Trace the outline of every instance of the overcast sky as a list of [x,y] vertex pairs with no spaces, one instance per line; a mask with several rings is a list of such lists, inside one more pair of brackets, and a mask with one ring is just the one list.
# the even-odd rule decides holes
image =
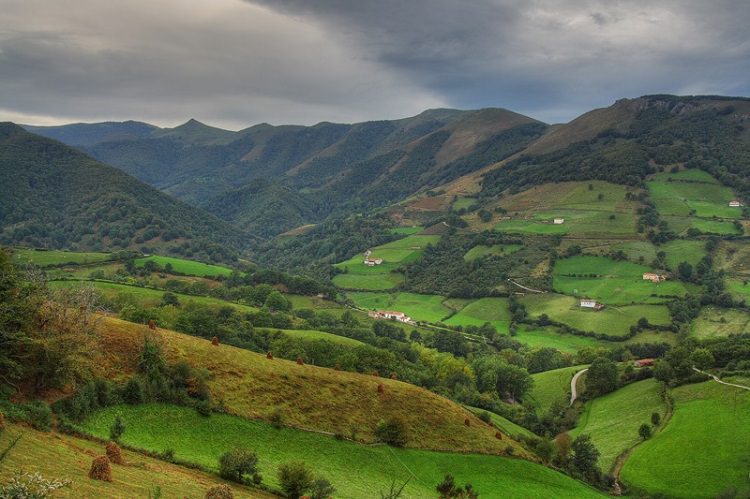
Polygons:
[[503,107],[549,122],[565,122],[594,107],[606,106],[619,98],[653,93],[750,95],[750,0],[733,0],[167,0],[0,0],[0,119],[35,124],[134,119],[173,127],[191,118],[235,130],[260,122],[312,124],[321,121],[346,122],[404,117],[432,107]]

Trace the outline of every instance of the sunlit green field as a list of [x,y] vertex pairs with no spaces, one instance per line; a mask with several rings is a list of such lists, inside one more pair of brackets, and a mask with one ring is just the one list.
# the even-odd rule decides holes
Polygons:
[[741,310],[729,309],[723,309],[712,307],[706,307],[701,310],[700,314],[691,324],[690,332],[692,336],[699,338],[704,338],[723,337],[732,334],[738,334],[750,332],[750,314]]
[[407,449],[395,449],[385,446],[366,446],[315,433],[284,428],[276,429],[266,423],[218,413],[206,419],[192,409],[156,404],[138,406],[118,406],[99,411],[83,425],[83,430],[106,438],[115,415],[120,414],[127,428],[121,440],[126,444],[158,452],[168,449],[174,450],[176,458],[217,470],[219,455],[234,447],[245,446],[257,453],[259,470],[267,484],[278,486],[276,471],[281,464],[293,460],[302,460],[329,479],[337,489],[336,497],[370,499],[389,486],[392,480],[402,483],[410,478],[403,497],[420,498],[433,496],[435,486],[449,472],[462,483],[470,483],[485,497],[548,497],[577,498],[598,497],[602,496],[586,486],[548,468],[524,460],[483,455],[442,453]]
[[490,416],[492,423],[503,432],[515,438],[522,436],[527,437],[531,437],[535,436],[533,432],[499,415],[479,408],[471,407],[467,406],[468,409],[478,415],[487,412]]
[[370,310],[392,310],[402,312],[419,321],[438,322],[452,313],[451,309],[443,304],[445,297],[437,295],[426,295],[404,292],[391,294],[385,293],[351,292],[346,294],[358,307]]
[[671,320],[668,309],[665,305],[648,305],[608,306],[599,311],[583,309],[579,306],[579,300],[573,297],[548,293],[541,295],[528,295],[522,298],[521,302],[525,304],[531,316],[537,318],[542,314],[546,314],[553,320],[583,331],[592,331],[606,334],[612,336],[626,336],[629,332],[630,326],[635,325],[641,317],[647,318],[651,324],[660,325],[670,324]]
[[256,328],[256,331],[279,331],[285,335],[294,338],[298,338],[310,340],[321,340],[339,344],[341,345],[354,347],[363,345],[363,343],[358,340],[326,332],[314,330],[289,330],[285,329],[279,330],[271,328]]
[[570,383],[575,373],[587,367],[584,365],[579,365],[533,374],[534,385],[531,391],[527,396],[537,409],[543,412],[547,411],[554,402],[560,401],[566,404],[569,402],[570,390]]
[[646,491],[652,495],[661,494],[668,497],[699,498],[716,497],[721,493],[734,488],[736,492],[726,497],[746,497],[750,493],[748,449],[750,449],[750,391],[724,386],[712,381],[682,386],[672,391],[675,402],[674,414],[665,429],[651,439],[636,447],[624,466],[621,476],[624,483]]
[[56,265],[69,264],[87,264],[105,261],[112,258],[111,254],[107,253],[91,252],[74,252],[54,250],[37,250],[25,248],[14,248],[12,257],[15,263],[30,264],[42,267]]
[[449,325],[460,326],[467,326],[471,325],[480,326],[487,322],[491,323],[499,332],[507,332],[511,321],[511,316],[508,306],[508,298],[482,298],[471,302],[467,305],[456,314],[444,322]]
[[662,418],[666,411],[666,406],[659,394],[659,384],[654,378],[627,385],[609,394],[594,399],[586,403],[575,430],[568,432],[573,439],[580,434],[589,434],[600,453],[599,463],[602,470],[607,471],[612,467],[617,456],[639,441],[638,429],[644,423],[651,424],[651,414],[656,411]]
[[680,172],[676,174],[666,173],[655,176],[653,180],[647,182],[650,195],[661,215],[692,216],[708,218],[714,217],[727,218],[739,218],[742,212],[741,208],[728,206],[729,201],[735,198],[731,189],[720,184],[706,173],[701,174]]
[[157,264],[163,270],[168,263],[176,273],[201,277],[229,276],[232,272],[230,268],[195,261],[178,258],[153,255],[148,257],[140,258],[135,260],[136,266],[143,267],[147,261],[152,261]]
[[589,256],[577,256],[558,260],[553,271],[553,287],[558,292],[574,296],[591,298],[599,300],[606,304],[621,305],[650,302],[655,303],[669,301],[668,297],[681,296],[687,293],[688,287],[681,282],[673,280],[658,283],[654,283],[642,279],[643,273],[651,271],[648,267],[627,261],[616,261],[605,257]]

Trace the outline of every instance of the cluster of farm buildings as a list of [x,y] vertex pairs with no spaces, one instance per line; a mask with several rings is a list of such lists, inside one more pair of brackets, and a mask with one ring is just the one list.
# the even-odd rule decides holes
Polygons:
[[412,325],[416,325],[416,321],[415,321],[410,317],[402,312],[373,310],[368,312],[368,316],[374,319],[379,320],[393,320],[404,323]]
[[374,266],[379,265],[383,263],[383,259],[379,258],[370,258],[372,254],[372,250],[368,249],[365,253],[364,255],[364,259],[363,263],[368,266]]

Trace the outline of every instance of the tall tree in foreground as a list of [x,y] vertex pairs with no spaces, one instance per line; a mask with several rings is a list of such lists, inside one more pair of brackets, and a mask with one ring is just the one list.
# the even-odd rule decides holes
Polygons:
[[616,364],[612,361],[603,357],[599,357],[593,361],[586,375],[586,393],[592,396],[599,396],[613,391],[617,388],[618,382],[618,372]]

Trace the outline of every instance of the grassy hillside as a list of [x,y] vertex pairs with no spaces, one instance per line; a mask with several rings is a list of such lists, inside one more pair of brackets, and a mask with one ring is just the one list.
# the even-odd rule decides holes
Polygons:
[[613,465],[617,456],[641,440],[637,430],[644,423],[651,424],[651,414],[656,411],[662,418],[666,412],[665,404],[659,394],[659,384],[654,378],[630,384],[611,393],[587,402],[575,429],[569,432],[573,438],[580,434],[590,434],[594,444],[600,452],[599,464],[603,471],[609,471]]
[[112,254],[97,252],[74,252],[54,250],[39,250],[27,248],[14,248],[12,256],[14,263],[25,264],[30,264],[41,267],[44,267],[69,264],[77,264],[75,265],[103,262],[112,258]]
[[0,244],[33,246],[57,249],[66,247],[97,251],[147,246],[180,252],[207,260],[230,260],[243,241],[239,233],[211,215],[173,199],[116,169],[98,162],[76,150],[58,142],[31,134],[10,123],[0,124],[0,175],[3,179],[0,189]]
[[106,435],[115,415],[120,413],[127,426],[123,439],[126,443],[154,451],[173,448],[177,457],[216,470],[219,455],[242,442],[259,454],[259,469],[267,483],[278,487],[276,471],[280,464],[293,460],[305,461],[330,480],[337,489],[336,498],[371,498],[387,488],[394,479],[401,483],[411,477],[404,497],[419,498],[432,496],[435,486],[449,472],[463,482],[470,482],[486,497],[541,497],[553,494],[557,497],[599,497],[596,492],[554,471],[526,461],[492,456],[448,454],[407,449],[403,450],[382,446],[368,446],[337,440],[329,436],[289,429],[276,429],[268,424],[226,415],[213,415],[208,419],[200,416],[193,410],[172,406],[152,405],[110,408],[99,412],[84,425],[84,429],[100,436]]
[[534,385],[528,397],[536,407],[543,412],[547,410],[554,402],[561,401],[567,404],[569,400],[570,392],[570,383],[575,373],[587,367],[584,365],[580,366],[574,366],[533,374]]
[[[103,444],[55,433],[42,433],[23,426],[10,425],[8,429],[0,434],[0,449],[5,450],[19,434],[23,437],[8,453],[0,466],[0,483],[10,479],[17,471],[38,472],[48,478],[71,480],[71,485],[57,492],[54,497],[66,498],[127,497],[153,497],[158,487],[163,497],[202,498],[210,487],[225,482],[214,475],[182,467],[128,451],[123,451],[125,465],[112,465],[113,482],[91,480],[87,476],[93,458],[105,453]],[[236,498],[269,498],[273,496],[264,492],[237,485],[230,484]]]
[[675,403],[674,414],[665,429],[650,440],[638,446],[626,462],[621,477],[626,484],[651,493],[675,497],[693,498],[714,497],[727,490],[736,489],[738,498],[746,496],[750,490],[748,483],[748,458],[747,451],[750,446],[750,391],[724,386],[712,381],[682,386],[673,390]]
[[141,258],[135,260],[135,265],[142,268],[147,262],[151,261],[158,265],[162,269],[167,265],[171,266],[173,271],[180,274],[202,277],[208,277],[227,276],[231,275],[232,269],[225,267],[203,263],[196,261],[170,257],[158,256],[157,255]]
[[[397,414],[405,419],[410,429],[410,447],[468,452],[503,453],[508,445],[515,446],[517,456],[526,453],[511,440],[496,440],[494,430],[467,411],[448,400],[424,389],[390,379],[320,368],[278,359],[268,360],[265,356],[225,345],[215,347],[208,341],[165,330],[160,330],[169,357],[174,360],[185,359],[197,367],[206,368],[211,374],[209,387],[215,400],[222,400],[230,412],[250,418],[269,418],[278,408],[288,425],[331,433],[349,434],[354,427],[359,438],[366,442],[373,441],[373,431],[377,421]],[[133,371],[146,327],[114,319],[106,319],[101,325],[101,338],[107,355],[101,362],[108,376],[121,377]],[[378,394],[378,384],[384,385],[384,393]],[[470,426],[463,424],[468,417]]]

